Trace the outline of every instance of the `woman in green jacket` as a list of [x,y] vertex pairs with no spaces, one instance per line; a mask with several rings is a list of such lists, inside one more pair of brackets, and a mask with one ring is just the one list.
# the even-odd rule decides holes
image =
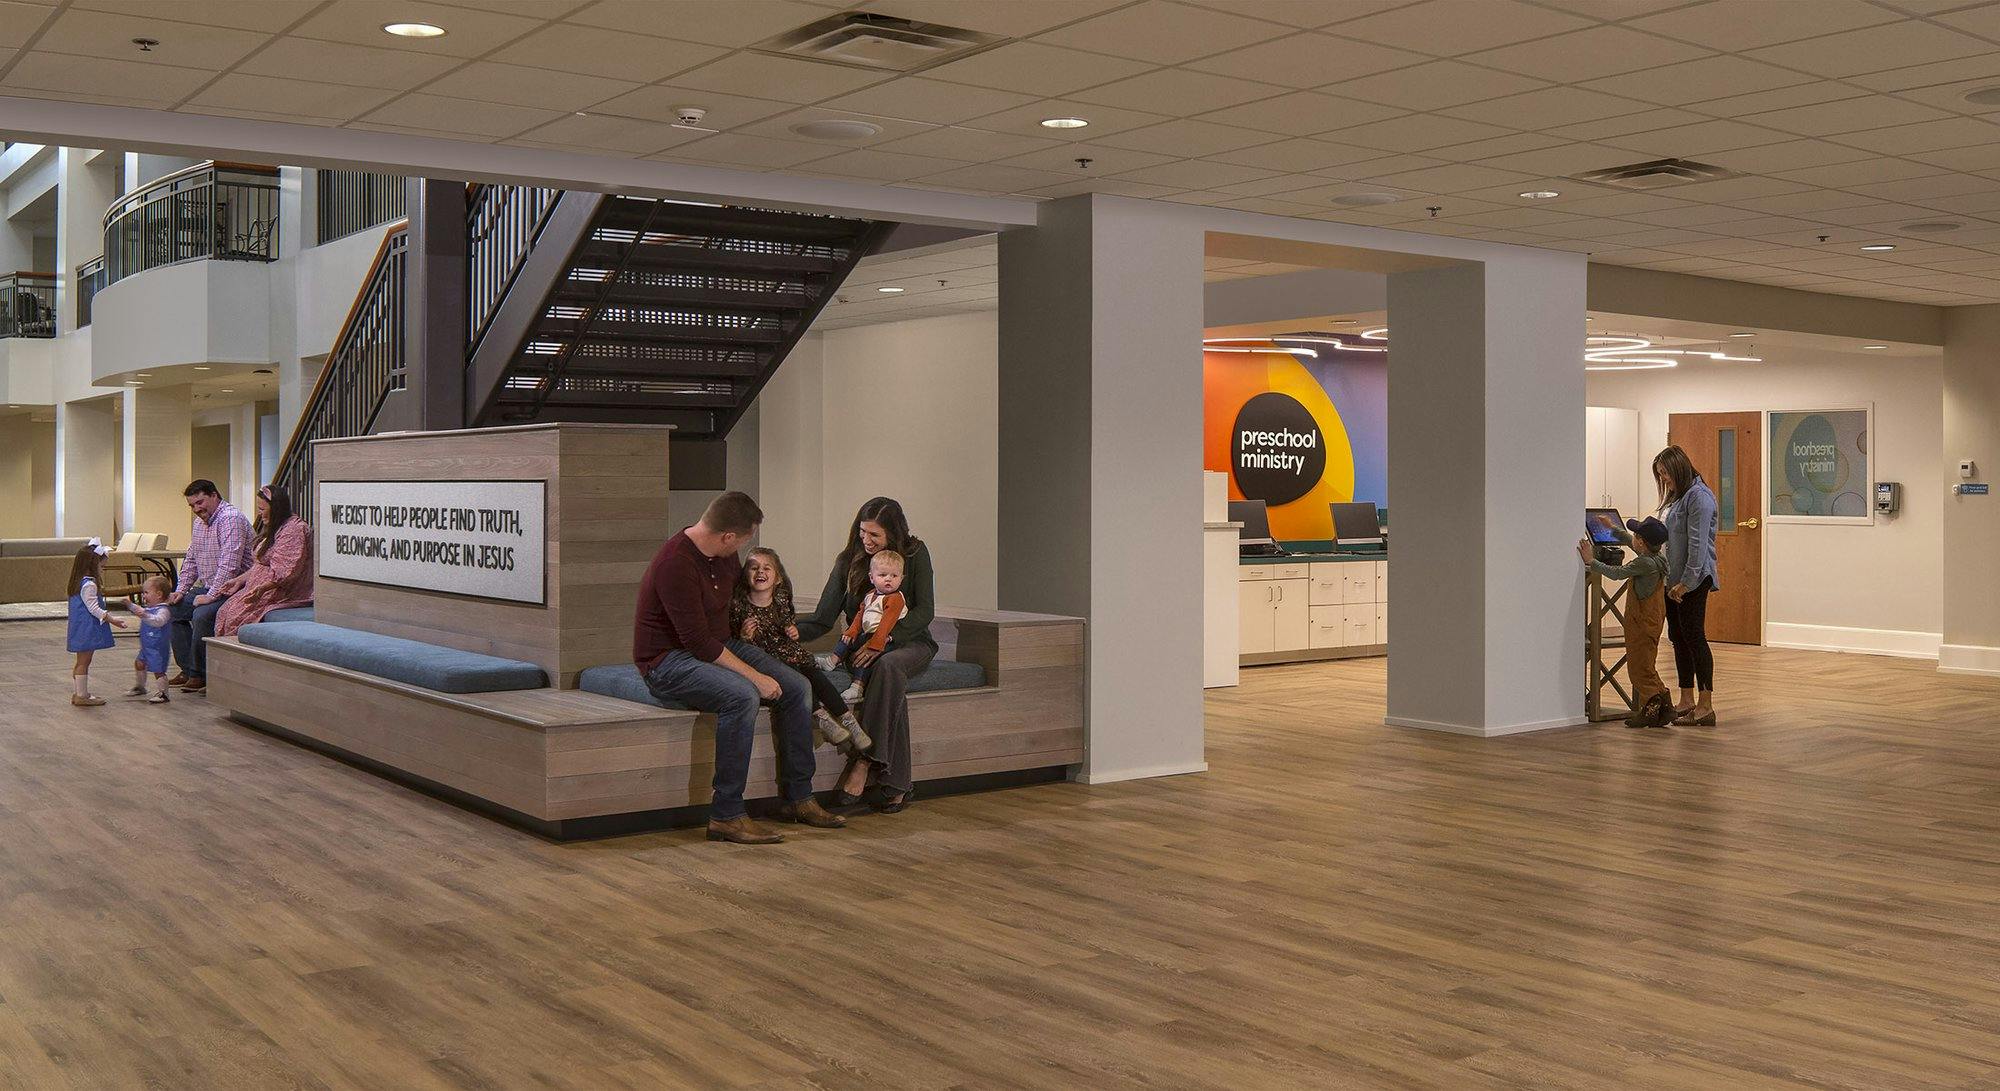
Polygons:
[[871,555],[888,548],[905,556],[905,576],[902,588],[907,607],[892,629],[888,648],[877,654],[865,648],[855,653],[857,663],[872,663],[859,715],[865,731],[874,743],[868,754],[850,759],[839,784],[840,801],[850,804],[864,798],[879,811],[892,814],[903,809],[913,797],[912,763],[907,696],[907,680],[927,668],[939,649],[929,630],[935,611],[932,562],[926,544],[911,535],[899,502],[878,496],[859,507],[845,547],[834,563],[813,615],[797,620],[800,639],[810,641],[838,627],[843,616],[853,617],[869,587],[868,572]]

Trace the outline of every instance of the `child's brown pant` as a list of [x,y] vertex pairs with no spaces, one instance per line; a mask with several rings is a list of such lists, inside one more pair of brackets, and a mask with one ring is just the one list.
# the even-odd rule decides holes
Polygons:
[[1624,624],[1628,676],[1632,689],[1633,708],[1642,708],[1653,695],[1666,693],[1666,688],[1657,668],[1658,648],[1665,617],[1665,590],[1663,584],[1644,600],[1628,595]]

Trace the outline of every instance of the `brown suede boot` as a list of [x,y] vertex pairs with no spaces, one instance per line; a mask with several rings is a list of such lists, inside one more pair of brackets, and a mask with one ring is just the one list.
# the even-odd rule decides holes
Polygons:
[[747,817],[743,816],[732,820],[718,820],[711,818],[707,827],[707,840],[738,844],[755,845],[782,843],[784,839],[782,834],[762,828]]
[[837,829],[845,827],[845,819],[828,811],[813,798],[809,797],[799,803],[783,803],[778,812],[778,818],[783,821],[794,822],[822,829]]

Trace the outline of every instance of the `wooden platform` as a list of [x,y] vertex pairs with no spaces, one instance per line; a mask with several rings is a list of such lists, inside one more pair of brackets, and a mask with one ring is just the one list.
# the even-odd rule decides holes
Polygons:
[[[576,690],[547,689],[451,695],[230,641],[210,643],[209,700],[245,721],[554,837],[567,838],[694,824],[702,819],[712,791],[715,722],[711,714],[667,710]],[[982,688],[911,694],[914,777],[931,794],[946,787],[1056,778],[1083,757],[1082,621],[1041,615],[966,610],[957,621],[959,659],[982,664],[990,682]],[[775,747],[765,711],[753,753],[746,799],[777,796]],[[831,789],[845,761],[832,747],[819,748],[815,790]]]

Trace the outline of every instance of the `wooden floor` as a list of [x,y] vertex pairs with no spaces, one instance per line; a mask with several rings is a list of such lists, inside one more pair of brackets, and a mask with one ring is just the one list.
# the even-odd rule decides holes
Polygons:
[[[688,832],[565,846],[546,843],[224,721],[202,699],[70,709],[60,623],[4,623],[0,638],[0,1085],[35,1088],[1515,1088],[2000,1089],[2000,681],[1939,677],[1926,662],[1760,650],[1720,649],[1723,726],[1645,734],[1614,725],[1486,741],[1382,727],[1382,660],[1260,668],[1210,702],[1209,774],[1104,787],[1062,785],[940,800],[770,849],[710,845]],[[117,655],[98,671],[101,690],[130,683]]]

